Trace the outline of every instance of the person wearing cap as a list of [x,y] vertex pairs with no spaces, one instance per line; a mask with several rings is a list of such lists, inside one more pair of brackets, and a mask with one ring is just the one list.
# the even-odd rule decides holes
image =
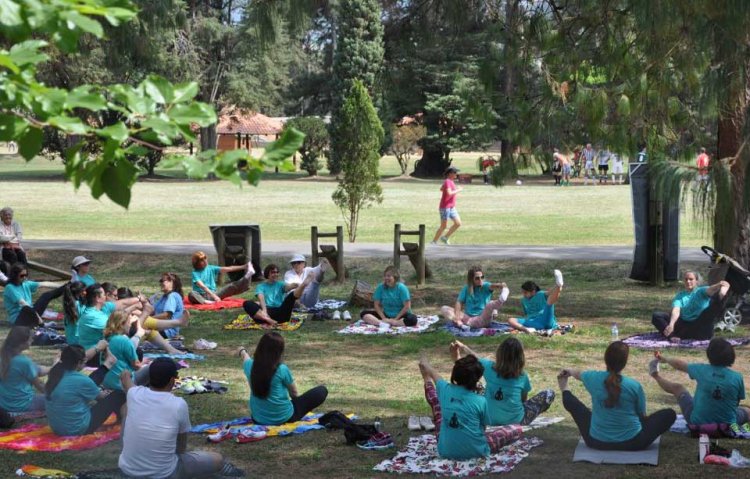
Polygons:
[[[440,189],[442,193],[439,208],[441,223],[431,243],[436,245],[439,240],[445,244],[449,244],[449,238],[461,225],[461,221],[458,213],[456,209],[456,200],[457,194],[463,189],[456,186],[454,181],[459,171],[456,167],[448,167],[445,172],[445,180]],[[447,227],[448,218],[452,220],[453,224],[444,236],[443,233]]]
[[18,222],[13,220],[14,213],[12,208],[7,206],[0,209],[0,248],[2,260],[7,262],[11,266],[16,263],[27,264],[27,260],[26,253],[21,244],[23,236],[22,228]]
[[318,266],[312,267],[307,267],[306,264],[305,256],[301,254],[295,254],[289,262],[290,269],[286,271],[284,278],[285,288],[287,292],[295,289],[311,274],[313,278],[299,299],[299,303],[308,308],[314,307],[319,300],[320,294],[320,288],[325,272],[329,270],[331,266],[327,259],[322,258]]
[[216,452],[198,451],[187,452],[188,434],[191,428],[188,406],[185,400],[171,393],[178,375],[177,365],[171,358],[157,358],[149,366],[149,387],[135,385],[129,371],[123,371],[120,377],[127,400],[127,417],[122,430],[122,448],[117,465],[126,476],[133,477],[159,479],[175,479],[213,477],[217,475],[223,477],[245,477],[245,472],[223,459],[222,455]]
[[87,287],[91,286],[97,282],[89,273],[91,260],[83,256],[76,256],[73,260],[71,266],[71,282],[75,282],[77,281],[82,283]]
[[[194,269],[191,276],[192,290],[188,295],[189,302],[193,304],[208,304],[219,301],[227,297],[243,293],[249,289],[251,278],[256,273],[251,261],[247,265],[225,266],[222,267],[208,264],[208,259],[206,254],[201,251],[197,251],[192,256],[191,261]],[[242,278],[227,285],[218,291],[216,284],[220,274],[233,272],[246,271]]]

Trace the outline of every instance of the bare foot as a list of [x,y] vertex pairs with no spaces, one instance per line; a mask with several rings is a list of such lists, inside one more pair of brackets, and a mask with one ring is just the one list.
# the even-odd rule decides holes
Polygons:
[[189,311],[185,310],[181,319],[180,318],[180,323],[181,327],[186,327],[189,325],[190,315]]
[[566,370],[562,370],[558,375],[557,378],[559,387],[561,391],[565,391],[569,390],[568,385],[569,375]]

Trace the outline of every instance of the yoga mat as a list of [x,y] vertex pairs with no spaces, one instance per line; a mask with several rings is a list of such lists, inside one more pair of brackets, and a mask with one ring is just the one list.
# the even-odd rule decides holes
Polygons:
[[283,323],[279,323],[273,327],[262,327],[246,314],[241,314],[229,324],[224,325],[223,329],[228,330],[269,330],[290,331],[294,331],[300,328],[304,322],[306,315],[306,313],[293,312],[290,321]]
[[[710,341],[708,340],[696,340],[684,339],[678,342],[674,343],[666,339],[658,332],[649,332],[634,335],[624,339],[623,342],[632,347],[643,349],[671,349],[675,348],[690,349],[706,349]],[[750,337],[744,337],[742,338],[725,338],[728,342],[734,346],[742,346],[750,343]]]
[[183,297],[183,305],[185,309],[190,309],[202,311],[215,311],[225,309],[232,309],[241,308],[246,299],[233,297],[225,298],[217,302],[209,304],[194,304],[190,303],[187,297]]
[[339,334],[386,335],[395,335],[411,333],[422,333],[427,331],[431,326],[440,320],[437,315],[427,317],[423,316],[418,316],[418,322],[416,326],[412,327],[392,327],[382,332],[377,326],[366,324],[363,320],[359,320],[354,323],[350,324],[341,330],[337,331]]
[[507,323],[491,322],[489,326],[484,328],[473,328],[467,331],[465,331],[451,322],[446,324],[443,328],[449,333],[458,337],[471,337],[492,336],[511,333],[513,330]]
[[0,449],[6,449],[20,451],[51,452],[56,452],[72,450],[82,450],[94,448],[111,441],[118,439],[120,435],[120,425],[114,425],[116,418],[113,414],[106,422],[104,426],[93,434],[81,436],[58,436],[54,434],[49,426],[41,424],[28,424],[16,429],[0,433]]
[[605,451],[588,448],[582,438],[580,438],[573,457],[573,462],[590,462],[596,464],[644,464],[658,466],[659,454],[660,436],[645,450],[637,451]]
[[205,356],[203,355],[191,353],[177,354],[173,355],[173,354],[154,352],[144,352],[144,358],[154,359],[162,357],[172,358],[178,360],[192,360],[201,361],[205,360]]

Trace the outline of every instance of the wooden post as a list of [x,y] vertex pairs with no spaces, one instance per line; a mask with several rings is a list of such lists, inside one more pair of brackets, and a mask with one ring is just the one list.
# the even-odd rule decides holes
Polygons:
[[418,285],[425,285],[425,260],[424,256],[425,248],[425,225],[420,223],[419,228],[419,237],[418,248],[417,265]]
[[337,270],[336,272],[338,281],[342,284],[345,280],[344,251],[343,226],[336,226],[337,242]]
[[393,265],[397,270],[400,268],[401,242],[401,224],[394,224],[394,240]]
[[313,267],[317,266],[319,262],[319,258],[318,251],[319,245],[318,230],[317,226],[311,226],[311,239],[312,255],[311,262]]

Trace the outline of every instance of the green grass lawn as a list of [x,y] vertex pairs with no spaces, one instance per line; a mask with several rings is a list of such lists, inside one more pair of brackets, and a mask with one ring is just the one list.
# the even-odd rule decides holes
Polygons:
[[[142,180],[133,187],[133,198],[129,211],[114,205],[105,197],[98,201],[91,198],[88,187],[84,186],[76,193],[70,184],[61,181],[60,165],[41,158],[25,164],[16,157],[3,154],[0,158],[0,177],[3,181],[3,203],[13,207],[28,239],[84,239],[128,241],[210,241],[207,225],[226,223],[256,223],[261,225],[263,239],[275,241],[307,241],[312,224],[328,231],[343,223],[342,216],[330,198],[337,182],[329,176],[309,178],[300,173],[266,174],[259,187],[236,188],[227,182],[217,181],[194,182],[181,179]],[[465,226],[452,239],[457,244],[552,245],[629,245],[633,243],[632,209],[629,186],[612,186],[555,188],[550,179],[536,176],[525,178],[524,185],[499,188],[482,185],[480,176],[459,195],[458,208]],[[428,236],[433,233],[438,223],[439,181],[399,177],[394,159],[387,157],[382,160],[384,202],[362,212],[357,238],[358,242],[391,242],[394,222],[412,230],[421,223],[427,224]],[[681,224],[681,241],[684,246],[697,246],[706,242],[687,207]],[[476,153],[457,154],[456,163],[465,171],[478,173],[475,164]]]
[[[367,423],[379,417],[400,448],[405,445],[410,435],[405,423],[409,414],[428,415],[417,366],[420,355],[424,353],[443,374],[450,374],[448,346],[453,337],[442,331],[394,338],[336,335],[345,322],[309,322],[296,332],[284,333],[287,343],[286,358],[301,391],[323,382],[331,392],[322,410],[338,410],[357,413]],[[630,264],[621,262],[488,261],[482,263],[489,281],[505,280],[511,286],[511,300],[500,316],[520,313],[519,292],[521,282],[531,278],[544,287],[552,285],[552,268],[564,270],[566,286],[556,310],[560,323],[575,322],[576,333],[550,338],[519,336],[526,349],[527,368],[534,390],[556,387],[555,375],[562,366],[603,369],[603,352],[610,339],[610,326],[617,322],[622,337],[650,329],[650,311],[667,306],[675,287],[653,288],[626,279]],[[386,477],[372,472],[371,467],[396,451],[364,452],[345,444],[342,432],[314,431],[301,436],[269,439],[245,446],[229,442],[209,446],[201,436],[190,436],[189,447],[219,451],[255,477]],[[696,464],[697,440],[670,433],[662,438],[660,467],[632,466],[597,466],[571,462],[578,435],[574,424],[557,399],[547,415],[566,417],[563,423],[530,433],[543,439],[545,444],[532,452],[509,477],[619,477],[659,478],[701,476],[715,471],[726,475],[725,470]],[[237,314],[237,310],[194,314],[190,327],[183,330],[188,344],[201,337],[217,342],[220,348],[206,353],[206,362],[192,362],[188,373],[231,381],[228,394],[187,396],[193,425],[246,415],[249,390],[241,371],[241,364],[233,352],[240,344],[252,349],[262,333],[254,331],[225,331],[220,328]],[[175,271],[184,278],[189,274],[189,258],[181,256],[118,254],[98,254],[93,275],[101,281],[108,280],[150,293],[156,292],[159,272]],[[112,443],[91,451],[52,454],[0,452],[3,478],[23,464],[34,464],[72,471],[115,468],[120,445]],[[413,294],[415,312],[433,315],[440,305],[454,302],[469,262],[461,260],[431,262],[435,277],[427,286],[416,290],[413,270],[405,269],[403,275]],[[649,413],[663,407],[677,407],[675,401],[659,389],[647,374],[647,364],[653,354],[633,349],[625,373],[641,382],[646,390]],[[385,265],[374,260],[351,259],[351,277],[377,283]],[[68,251],[37,251],[34,259],[64,268],[73,253]],[[501,338],[478,338],[465,341],[474,349],[490,358]],[[323,289],[324,298],[347,298],[352,288],[351,281],[343,285],[326,284]],[[49,364],[55,351],[48,348],[32,348],[31,355],[42,364]],[[739,348],[736,368],[746,375],[750,372],[747,348]],[[750,456],[750,448],[744,441],[725,441],[721,444]],[[704,352],[680,352],[681,357],[702,362]],[[689,384],[686,375],[666,370],[666,377]],[[572,392],[589,401],[580,383],[573,381]],[[283,260],[279,258],[265,258],[266,262]],[[701,269],[705,265],[682,265]]]

